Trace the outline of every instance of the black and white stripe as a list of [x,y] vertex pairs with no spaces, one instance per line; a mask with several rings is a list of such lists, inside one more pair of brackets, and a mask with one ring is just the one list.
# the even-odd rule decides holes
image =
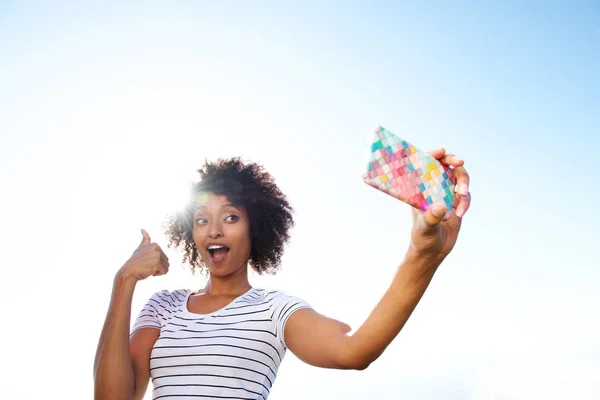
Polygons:
[[286,321],[294,311],[309,306],[305,301],[282,292],[253,288],[222,309],[210,314],[193,314],[188,311],[187,303],[191,290],[164,291],[153,294],[143,308],[134,324],[132,332],[142,328],[160,329],[161,333],[151,353],[150,370],[154,388],[152,399],[187,399],[191,398],[222,399],[266,399],[275,380],[279,366],[287,350],[283,334]]

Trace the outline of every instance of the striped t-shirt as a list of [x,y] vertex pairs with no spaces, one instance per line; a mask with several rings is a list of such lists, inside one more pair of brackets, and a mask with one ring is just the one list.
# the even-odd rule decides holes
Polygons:
[[252,288],[225,307],[211,314],[198,314],[189,312],[187,305],[191,290],[161,291],[151,296],[135,321],[132,332],[145,327],[160,329],[160,335],[151,352],[150,371],[153,388],[152,399],[266,399],[275,380],[279,366],[287,350],[283,334],[286,321],[293,312],[301,308],[310,307],[306,302],[283,292]]

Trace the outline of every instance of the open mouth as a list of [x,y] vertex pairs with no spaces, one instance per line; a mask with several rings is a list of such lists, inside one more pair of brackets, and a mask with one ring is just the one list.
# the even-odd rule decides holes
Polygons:
[[210,254],[211,258],[216,261],[218,261],[224,259],[228,253],[230,249],[227,246],[223,245],[209,245],[207,249]]

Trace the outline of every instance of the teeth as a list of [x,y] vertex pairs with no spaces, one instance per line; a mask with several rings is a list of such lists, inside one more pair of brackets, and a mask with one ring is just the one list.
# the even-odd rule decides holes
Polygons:
[[218,245],[212,245],[207,248],[210,250],[212,250],[224,248],[224,246]]

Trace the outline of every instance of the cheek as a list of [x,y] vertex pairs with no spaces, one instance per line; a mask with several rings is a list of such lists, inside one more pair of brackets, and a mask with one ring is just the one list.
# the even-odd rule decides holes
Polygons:
[[248,235],[244,237],[243,242],[245,250],[247,250],[249,253],[251,248],[251,243],[250,236]]
[[251,237],[250,230],[247,224],[243,228],[238,231],[237,236],[237,240],[240,244],[244,251],[250,252],[251,244]]
[[192,237],[196,245],[198,246],[198,243],[200,243],[204,241],[205,234],[201,231],[203,230],[196,228],[198,227],[193,227],[192,232]]
[[251,239],[251,234],[249,229],[247,233],[245,243],[246,241],[246,246],[248,254],[249,258],[250,257],[251,249],[251,244],[252,246]]

